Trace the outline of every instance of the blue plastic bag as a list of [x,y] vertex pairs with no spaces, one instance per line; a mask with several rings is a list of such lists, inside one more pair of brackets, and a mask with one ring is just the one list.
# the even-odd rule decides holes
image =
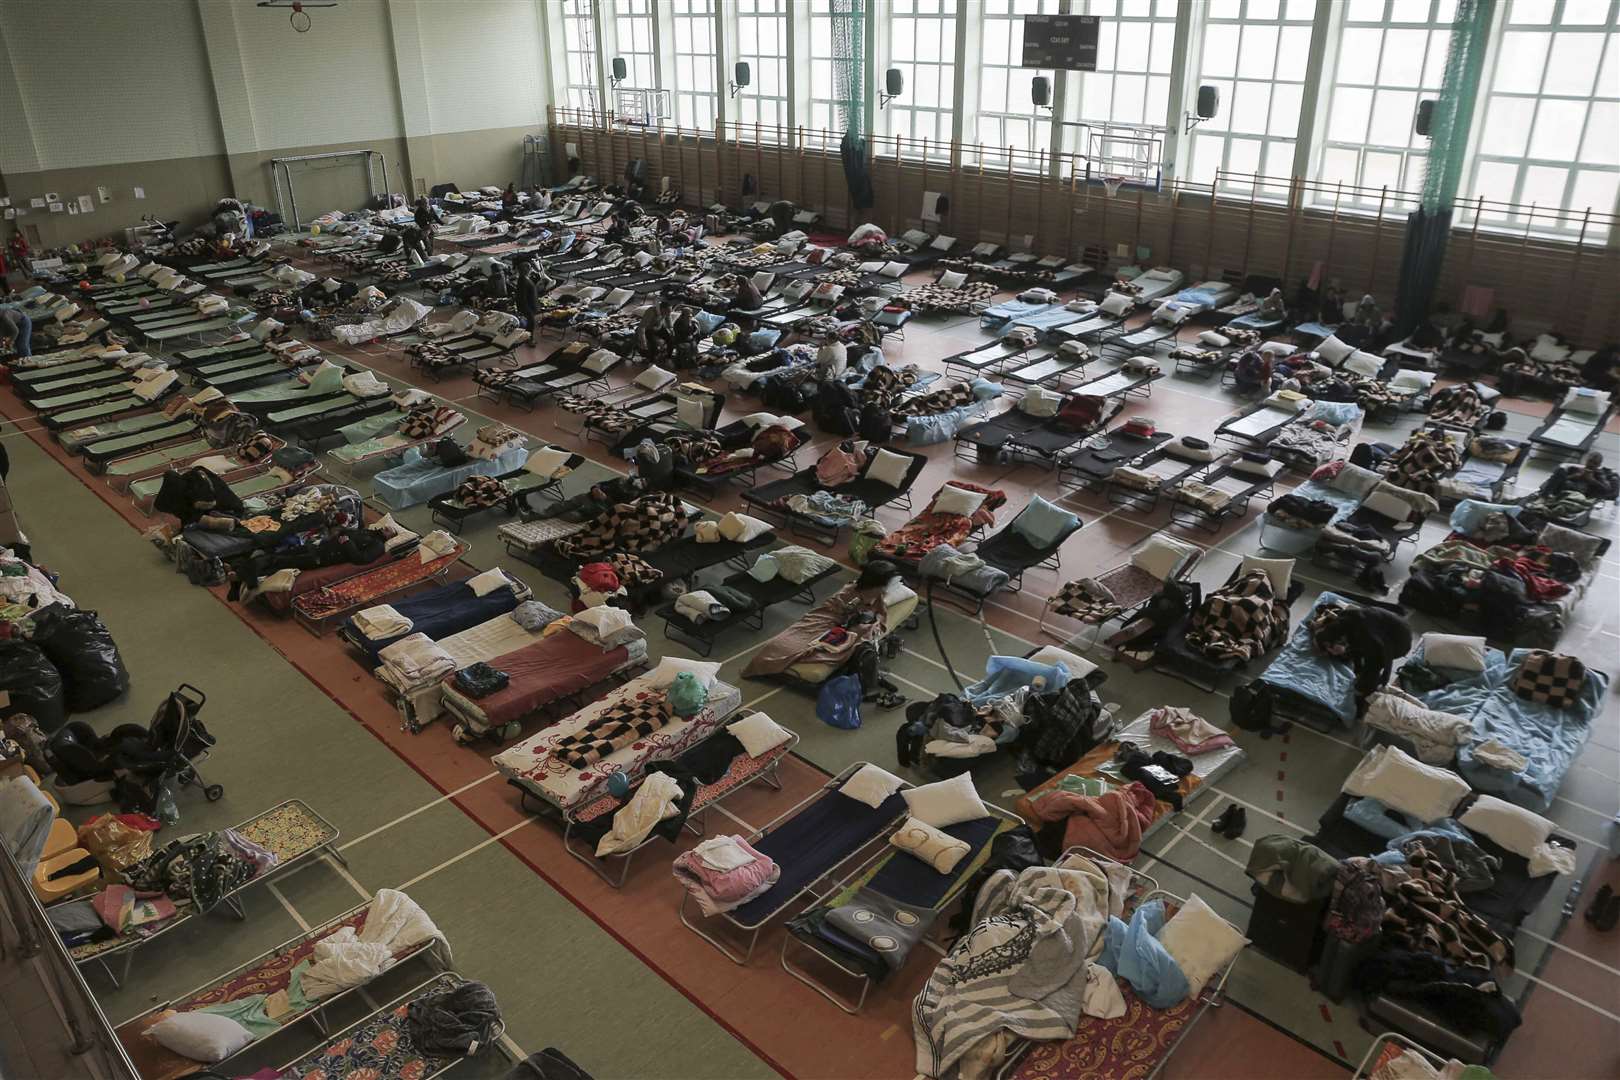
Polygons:
[[848,730],[858,729],[861,725],[860,707],[863,687],[856,675],[839,675],[828,680],[819,692],[817,703],[817,716],[830,726]]

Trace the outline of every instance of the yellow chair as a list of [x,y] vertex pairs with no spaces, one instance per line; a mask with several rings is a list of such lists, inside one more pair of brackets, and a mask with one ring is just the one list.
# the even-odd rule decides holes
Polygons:
[[79,846],[76,831],[70,823],[59,816],[52,823],[41,858],[48,859]]
[[47,859],[42,859],[35,871],[32,884],[36,895],[41,902],[47,904],[95,887],[102,880],[99,864],[83,871],[52,880],[51,875],[60,870],[84,859],[93,858],[87,850],[75,846]]

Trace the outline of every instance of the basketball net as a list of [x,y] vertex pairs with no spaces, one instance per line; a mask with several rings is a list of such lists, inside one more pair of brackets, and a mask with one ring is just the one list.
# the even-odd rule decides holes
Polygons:
[[1108,196],[1111,197],[1115,196],[1123,185],[1125,178],[1121,176],[1106,176],[1102,178],[1102,183]]

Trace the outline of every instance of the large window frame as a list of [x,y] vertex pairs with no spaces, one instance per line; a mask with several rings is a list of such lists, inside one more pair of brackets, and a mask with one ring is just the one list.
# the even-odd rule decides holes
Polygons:
[[[1613,214],[1620,185],[1620,3],[1613,0],[1511,0],[1500,7],[1475,116],[1458,220],[1471,225],[1481,198],[1485,200],[1479,226],[1574,238],[1581,233],[1584,213],[1590,207],[1596,216]],[[1605,239],[1609,229],[1601,224],[1586,229],[1586,241]],[[1506,203],[1526,211],[1510,213]]]
[[720,108],[720,89],[716,85],[716,70],[720,47],[716,26],[718,0],[666,0],[670,13],[673,65],[670,78],[674,119],[678,127],[710,133],[714,131]]
[[964,131],[964,138],[980,144],[985,166],[1009,168],[1008,146],[1013,147],[1011,166],[1015,171],[1034,172],[1040,168],[1039,151],[1053,149],[1053,123],[1051,110],[1034,106],[1029,93],[1034,77],[1046,77],[1055,94],[1057,84],[1055,71],[1021,67],[1024,16],[1061,14],[1060,0],[979,0],[981,15],[978,26],[978,90],[974,104],[972,128]]
[[622,59],[626,62],[627,76],[617,85],[625,89],[653,90],[659,87],[657,20],[652,0],[605,0],[604,17],[612,20],[612,38],[615,50],[612,59]]
[[949,161],[955,113],[956,59],[959,9],[956,0],[890,0],[877,10],[888,19],[880,29],[887,61],[878,70],[899,69],[904,80],[903,93],[879,113],[879,129],[889,139],[876,142],[877,153],[892,156],[895,149],[894,135],[906,138],[905,153],[921,156],[923,137],[929,139],[928,156],[930,160]]
[[594,0],[561,0],[560,23],[564,69],[561,89],[564,103],[569,108],[590,112],[601,108],[597,41]]
[[[1286,198],[1288,178],[1292,175],[1308,94],[1309,59],[1316,18],[1316,0],[1208,0],[1198,41],[1197,62],[1189,65],[1188,94],[1202,84],[1217,87],[1222,98],[1216,117],[1201,122],[1182,143],[1181,160],[1188,164],[1180,174],[1182,181],[1208,185],[1222,172],[1221,192],[1277,200]],[[1255,184],[1254,176],[1269,178],[1270,184]]]
[[729,57],[732,62],[747,62],[750,66],[750,86],[740,89],[732,96],[728,122],[737,136],[758,134],[759,141],[769,144],[790,141],[785,137],[791,121],[792,77],[789,56],[789,0],[724,0],[734,44]]

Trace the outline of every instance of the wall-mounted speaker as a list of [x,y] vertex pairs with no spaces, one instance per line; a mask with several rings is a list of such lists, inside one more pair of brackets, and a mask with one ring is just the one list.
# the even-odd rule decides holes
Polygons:
[[1050,102],[1050,80],[1043,76],[1037,76],[1032,79],[1031,90],[1031,100],[1036,107],[1047,107]]
[[891,68],[886,71],[885,78],[885,91],[889,97],[897,97],[903,92],[904,86],[903,72],[897,68]]
[[1201,85],[1198,89],[1196,101],[1196,114],[1198,118],[1206,120],[1214,117],[1218,114],[1220,102],[1220,95],[1219,88],[1211,85]]
[[621,57],[616,57],[611,60],[611,67],[612,79],[616,81],[622,81],[627,78],[628,70],[626,61]]
[[737,88],[745,88],[751,85],[751,69],[748,62],[739,62],[735,64],[734,73],[734,83]]
[[1415,119],[1415,130],[1418,135],[1426,137],[1430,136],[1432,132],[1434,111],[1437,103],[1435,99],[1423,99],[1418,102]]

